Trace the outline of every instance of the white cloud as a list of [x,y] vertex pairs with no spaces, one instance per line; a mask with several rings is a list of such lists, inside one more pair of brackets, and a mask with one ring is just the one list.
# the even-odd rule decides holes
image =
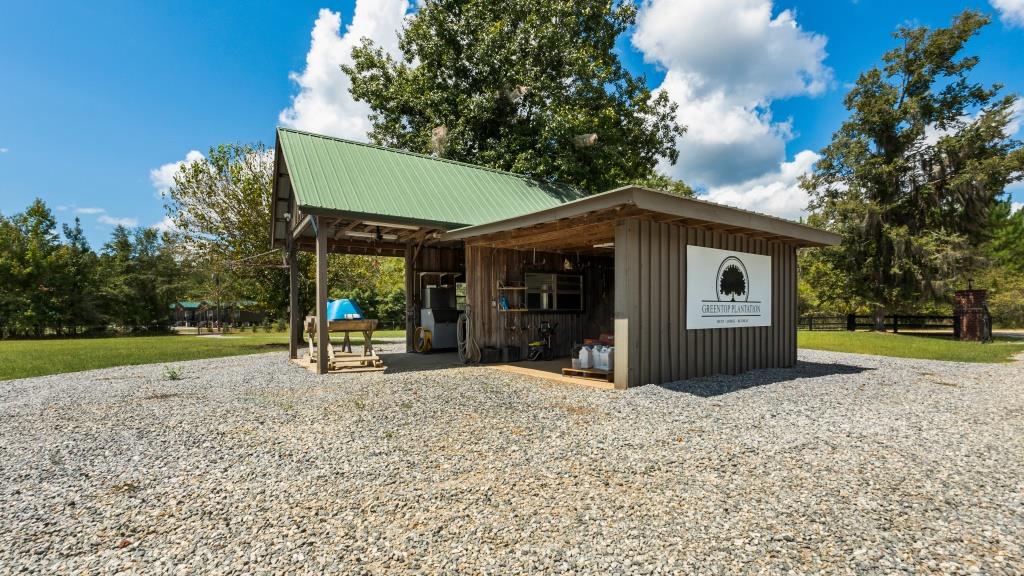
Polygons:
[[1015,101],[1012,110],[1012,117],[1006,128],[1006,133],[1011,137],[1018,134],[1024,127],[1024,100],[1019,99]]
[[184,165],[197,161],[205,159],[205,156],[197,150],[191,150],[186,155],[184,160],[177,161],[164,164],[150,171],[150,180],[156,191],[155,194],[158,198],[162,198],[170,188],[174,186],[174,177]]
[[117,226],[134,227],[138,225],[138,219],[127,217],[122,218],[120,217],[113,217],[107,214],[101,214],[96,220],[101,223],[112,226]]
[[[825,65],[827,37],[801,29],[792,10],[782,10],[773,17],[772,0],[739,0],[708,2],[703,0],[651,0],[641,6],[632,42],[648,61],[658,63],[667,70],[661,87],[679,106],[678,118],[689,130],[678,142],[680,157],[675,167],[662,166],[668,173],[740,204],[741,186],[760,186],[748,193],[755,195],[768,187],[790,189],[788,181],[769,182],[770,177],[782,178],[787,166],[797,166],[814,152],[803,151],[791,162],[785,162],[785,143],[793,137],[792,120],[775,121],[771,109],[772,100],[797,96],[818,96],[832,85],[832,70]],[[791,201],[781,203],[785,214],[792,214]]]
[[293,98],[292,105],[280,113],[279,121],[282,125],[313,132],[354,139],[365,140],[371,125],[368,119],[369,107],[364,103],[354,101],[349,91],[351,84],[347,75],[339,69],[340,65],[352,62],[351,51],[366,36],[389,53],[398,54],[397,33],[410,6],[408,0],[357,0],[352,23],[341,34],[341,14],[325,8],[320,10],[311,33],[311,46],[306,58],[306,69],[300,73],[292,72],[289,77],[298,85],[300,92]]
[[151,226],[151,227],[159,232],[174,232],[178,230],[177,226],[172,219],[168,216],[164,216],[161,221]]
[[831,70],[824,65],[826,37],[802,30],[796,21],[796,13],[785,9],[772,18],[772,0],[737,0],[714,2],[699,0],[653,0],[643,6],[638,16],[633,43],[649,61],[655,61],[684,76],[692,75],[702,95],[712,94],[727,86],[731,96],[746,102],[804,94],[821,94],[831,81]]
[[1013,183],[1012,183],[1004,188],[1004,193],[1011,202],[1011,205],[1015,211],[1024,205],[1024,181],[1018,181]]
[[[1017,99],[1010,110],[1010,118],[1005,128],[1006,136],[1013,137],[1019,133],[1024,125],[1024,100]],[[943,137],[957,133],[958,127],[952,126],[946,129],[941,129],[934,125],[929,125],[925,127],[924,136],[924,143],[930,146],[934,145]],[[965,124],[975,122],[979,117],[982,112],[979,111],[972,115],[966,114],[960,117],[959,121]]]
[[9,148],[4,147],[0,147],[0,154],[9,152]]
[[807,214],[805,210],[810,199],[808,193],[799,186],[799,178],[810,172],[813,164],[821,157],[814,152],[806,150],[797,154],[793,162],[782,162],[777,170],[738,184],[711,188],[703,198],[711,201],[778,216],[795,220]]
[[56,209],[61,212],[71,210],[76,216],[95,216],[97,221],[102,224],[113,226],[121,225],[127,227],[134,227],[138,225],[138,219],[129,217],[112,217],[105,208],[97,207],[78,207],[74,206],[60,205]]
[[1011,205],[1012,212],[1016,212],[1021,210],[1024,209],[1024,203],[1020,202],[1012,202]]
[[1024,28],[1024,0],[990,0],[990,4],[999,12],[1000,18],[1004,25],[1011,27],[1015,26]]

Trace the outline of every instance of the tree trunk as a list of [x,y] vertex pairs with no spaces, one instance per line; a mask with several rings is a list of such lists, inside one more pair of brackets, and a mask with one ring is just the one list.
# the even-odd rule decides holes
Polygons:
[[873,309],[874,330],[880,332],[885,332],[885,307],[878,305]]

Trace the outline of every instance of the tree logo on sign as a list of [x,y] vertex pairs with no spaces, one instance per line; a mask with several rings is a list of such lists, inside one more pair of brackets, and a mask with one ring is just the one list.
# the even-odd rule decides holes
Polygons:
[[749,292],[749,280],[746,267],[737,256],[728,256],[721,262],[716,275],[716,293],[718,301],[744,302],[748,300]]

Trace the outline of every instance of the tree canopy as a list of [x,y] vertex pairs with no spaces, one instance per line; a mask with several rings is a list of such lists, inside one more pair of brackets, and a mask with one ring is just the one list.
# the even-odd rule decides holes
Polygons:
[[[199,270],[190,286],[190,292],[198,297],[223,300],[250,299],[272,315],[282,315],[287,311],[288,297],[287,270],[282,268],[282,253],[269,250],[268,238],[271,210],[273,157],[262,143],[220,145],[210,149],[207,157],[184,165],[175,178],[175,185],[166,193],[165,206],[186,251]],[[399,259],[367,256],[331,255],[329,267],[332,297],[355,297],[365,312],[386,322],[397,322],[404,317],[403,264]],[[314,304],[313,260],[310,254],[300,253],[300,305],[303,311],[311,310]]]
[[843,245],[820,256],[845,279],[846,290],[874,309],[877,317],[890,309],[925,298],[939,297],[954,283],[967,284],[964,276],[978,264],[977,246],[991,237],[990,215],[1007,185],[1023,177],[1024,149],[1006,133],[1016,98],[1013,94],[1000,95],[1001,85],[986,86],[971,80],[970,75],[979,58],[961,55],[965,45],[989,20],[988,16],[967,10],[956,17],[948,28],[902,27],[894,34],[900,45],[882,56],[882,64],[862,73],[844,101],[850,113],[803,184],[812,196],[810,221],[843,234]]
[[79,221],[63,226],[63,241],[57,231],[56,220],[46,204],[37,199],[24,211],[7,218],[0,215],[0,308],[0,336],[11,334],[41,336],[49,331],[58,334],[75,334],[105,329],[110,325],[131,329],[162,327],[168,324],[171,304],[184,287],[188,267],[182,263],[172,238],[148,228],[129,230],[123,227],[116,228],[100,254],[93,252],[84,237]]
[[575,185],[591,193],[642,181],[669,183],[666,179],[655,180],[657,163],[677,161],[676,139],[685,129],[676,123],[676,106],[665,93],[653,95],[643,78],[625,70],[615,49],[616,40],[635,21],[636,7],[631,1],[576,0],[425,0],[399,35],[400,58],[394,58],[366,38],[353,52],[354,63],[342,68],[351,77],[353,97],[370,104],[373,126],[369,136],[377,144],[420,152]]
[[184,165],[175,176],[175,183],[166,194],[165,207],[184,243],[197,260],[202,262],[210,277],[216,274],[218,282],[210,281],[206,288],[219,292],[230,287],[229,297],[252,299],[266,310],[282,310],[287,302],[287,273],[279,267],[282,263],[280,253],[268,254],[268,238],[272,184],[273,155],[262,143],[246,144],[231,143],[214,146],[208,152],[208,157]]

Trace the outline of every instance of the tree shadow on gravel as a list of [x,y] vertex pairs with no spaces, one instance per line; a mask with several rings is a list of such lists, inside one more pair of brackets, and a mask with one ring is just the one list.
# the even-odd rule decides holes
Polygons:
[[695,396],[707,398],[723,395],[755,387],[809,378],[815,378],[839,375],[857,374],[874,369],[852,365],[798,361],[797,366],[790,368],[757,370],[734,376],[726,375],[718,375],[658,385],[663,389],[674,392],[687,393]]

